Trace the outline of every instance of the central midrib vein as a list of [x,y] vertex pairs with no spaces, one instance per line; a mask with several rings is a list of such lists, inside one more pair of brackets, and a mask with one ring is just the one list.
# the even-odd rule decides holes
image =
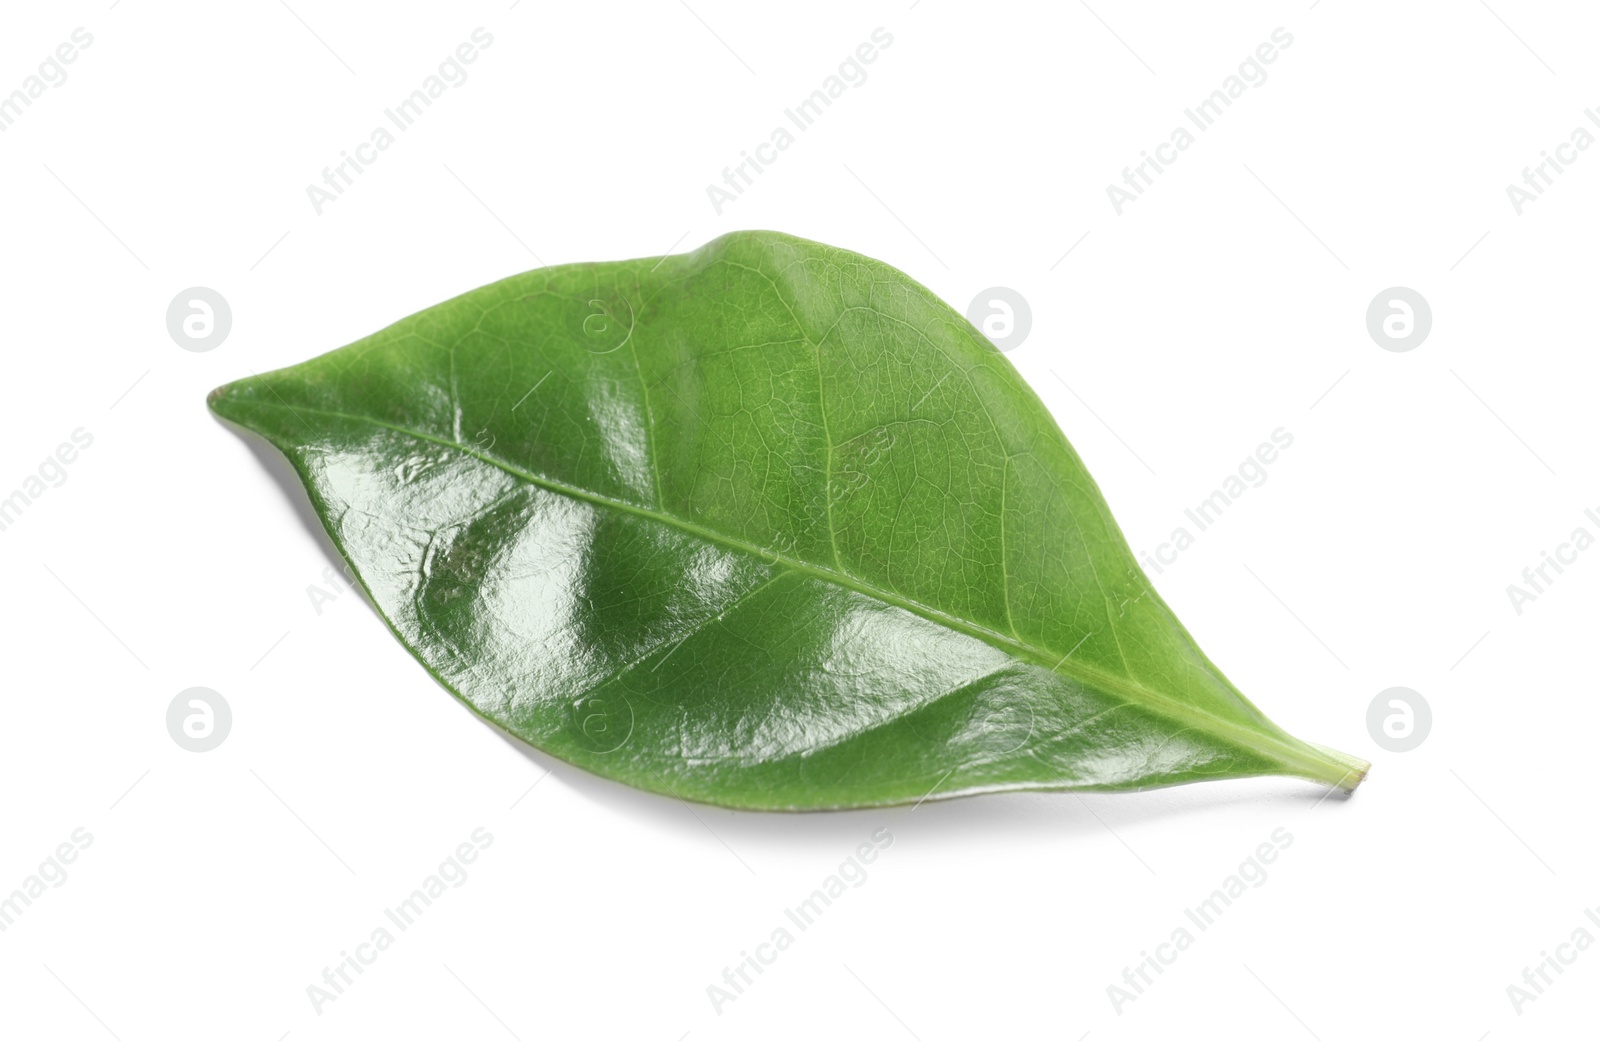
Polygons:
[[1060,672],[1084,685],[1103,689],[1172,719],[1221,733],[1237,744],[1293,762],[1327,764],[1311,749],[1286,734],[1282,737],[1249,728],[1196,707],[1183,704],[1128,679],[1110,674],[1078,661],[1067,664],[1072,652],[1061,656],[906,597],[879,588],[847,574],[810,564],[662,511],[657,511],[523,470],[502,459],[454,441],[370,417],[314,407],[296,407],[258,400],[248,402],[251,406],[333,417],[363,423],[459,451],[545,490],[679,529],[712,543],[750,555],[889,604],[1032,661],[1053,673]]

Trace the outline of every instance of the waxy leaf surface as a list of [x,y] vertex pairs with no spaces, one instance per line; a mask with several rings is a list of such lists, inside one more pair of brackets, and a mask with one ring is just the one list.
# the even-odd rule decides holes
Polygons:
[[851,252],[774,233],[741,231],[682,256],[543,268],[472,291],[314,360],[217,389],[210,407],[275,444],[297,469],[326,528],[395,634],[444,686],[489,721],[555,757],[640,788],[732,807],[801,810],[888,804],[1006,789],[1124,790],[1218,778],[1284,773],[1353,789],[1367,764],[1289,737],[1243,697],[1205,656],[1142,575],[1095,484],[1039,399],[1010,364],[959,314],[897,269]]

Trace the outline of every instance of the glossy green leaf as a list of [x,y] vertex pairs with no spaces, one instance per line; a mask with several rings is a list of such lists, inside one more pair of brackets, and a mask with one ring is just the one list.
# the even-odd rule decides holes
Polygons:
[[328,531],[395,634],[444,686],[486,719],[549,754],[632,786],[722,805],[766,809],[849,808],[1012,789],[1128,790],[1217,778],[1283,774],[1353,789],[1368,764],[1289,737],[1240,694],[1203,654],[1141,573],[1096,486],[1048,412],[1007,360],[961,316],[897,269],[856,254],[776,233],[734,232],[684,256],[539,269],[475,290],[312,361],[215,390],[210,407],[279,447],[299,473]]

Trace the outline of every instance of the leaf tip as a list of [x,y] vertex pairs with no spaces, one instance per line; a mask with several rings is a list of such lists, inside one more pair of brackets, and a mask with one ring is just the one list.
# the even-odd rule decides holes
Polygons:
[[237,411],[235,407],[239,401],[240,381],[236,381],[218,387],[210,391],[206,398],[206,403],[209,409],[218,416],[229,419],[234,419]]

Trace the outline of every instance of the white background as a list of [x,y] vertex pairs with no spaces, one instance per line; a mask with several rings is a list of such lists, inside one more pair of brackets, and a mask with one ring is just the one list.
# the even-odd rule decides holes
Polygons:
[[[0,93],[9,93],[81,25],[94,42],[0,137],[4,399],[0,497],[11,493],[79,426],[94,442],[0,539],[5,629],[0,894],[22,883],[76,827],[94,836],[67,874],[0,934],[0,1021],[7,1036],[78,1038],[591,1037],[642,1039],[873,1037],[1567,1038],[1593,1032],[1600,953],[1587,951],[1519,1015],[1506,990],[1600,906],[1592,807],[1599,551],[1585,554],[1518,615],[1505,590],[1600,506],[1594,471],[1594,223],[1600,149],[1585,153],[1519,216],[1505,190],[1600,105],[1595,13],[1576,3],[1238,3],[1021,3],[591,4],[167,3],[12,4],[0,36]],[[1125,796],[1017,795],[824,815],[758,815],[689,806],[594,778],[501,738],[432,682],[353,592],[312,609],[330,559],[296,487],[203,407],[212,386],[315,356],[444,298],[531,266],[686,251],[734,228],[775,228],[894,263],[959,308],[997,284],[1027,296],[1034,327],[1012,357],[1082,453],[1136,550],[1151,551],[1278,426],[1294,447],[1154,583],[1229,677],[1291,733],[1374,759],[1370,780],[1347,802],[1292,780],[1229,782]],[[481,25],[494,44],[343,197],[316,215],[305,190]],[[706,190],[881,25],[893,45],[738,201],[715,213]],[[1119,217],[1105,191],[1281,25],[1294,39],[1254,86]],[[469,873],[319,1014],[306,991],[479,826],[494,839]],[[706,991],[879,827],[894,845],[737,1000],[715,1011]],[[1143,995],[1116,1011],[1106,991],[1279,827],[1294,843]],[[1433,307],[1432,334],[1409,354],[1381,350],[1365,330],[1368,302],[1391,285],[1415,288]],[[214,287],[232,304],[232,333],[211,353],[182,351],[166,331],[167,304],[189,286]],[[1368,703],[1400,684],[1432,704],[1434,730],[1414,752],[1385,753],[1366,729]],[[214,752],[185,751],[166,732],[167,704],[192,685],[224,694],[234,728]]]

